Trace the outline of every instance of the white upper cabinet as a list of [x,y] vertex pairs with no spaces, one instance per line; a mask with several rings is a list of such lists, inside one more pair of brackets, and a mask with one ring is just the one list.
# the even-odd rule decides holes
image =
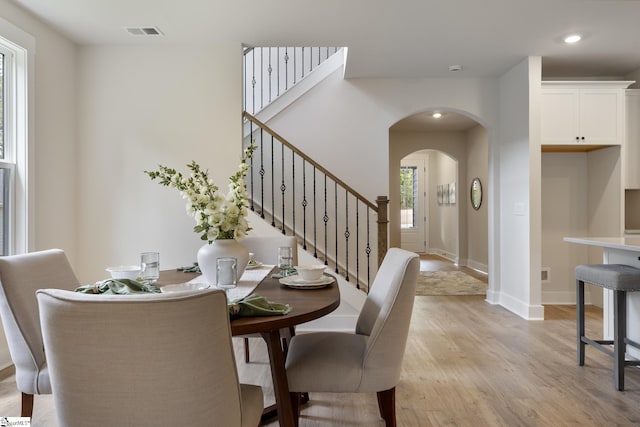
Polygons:
[[598,82],[553,82],[542,82],[541,119],[542,145],[587,145],[591,146],[610,145],[621,145],[624,140],[624,124],[625,96],[624,89],[633,82],[610,81]]

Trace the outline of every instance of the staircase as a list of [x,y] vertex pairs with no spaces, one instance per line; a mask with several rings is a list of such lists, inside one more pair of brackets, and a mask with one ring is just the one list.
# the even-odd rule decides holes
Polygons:
[[318,75],[317,71],[326,60],[341,56],[335,54],[342,52],[342,48],[332,47],[246,47],[243,53],[243,68],[244,94],[243,98],[244,111],[255,116],[265,108],[273,103],[280,97],[294,88],[299,88],[301,82],[311,80],[307,78],[313,74]]
[[367,292],[387,248],[387,196],[379,196],[375,202],[370,201],[269,127],[266,122],[344,63],[342,48],[253,48],[245,50],[244,61],[245,92],[244,97],[245,147],[253,143],[257,148],[251,161],[247,181],[251,209],[283,234],[297,236],[302,248],[357,288]]

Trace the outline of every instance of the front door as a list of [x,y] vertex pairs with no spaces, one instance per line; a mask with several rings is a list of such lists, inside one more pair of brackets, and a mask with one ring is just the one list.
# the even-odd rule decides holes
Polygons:
[[406,157],[401,161],[400,176],[400,181],[401,209],[400,213],[401,229],[401,247],[412,252],[422,253],[426,252],[427,244],[426,224],[427,220],[426,215],[426,193],[425,189],[426,165],[425,159],[419,158]]

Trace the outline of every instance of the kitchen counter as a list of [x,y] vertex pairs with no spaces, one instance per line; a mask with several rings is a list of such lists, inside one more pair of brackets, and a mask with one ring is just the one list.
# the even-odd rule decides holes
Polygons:
[[[564,237],[564,241],[570,243],[599,247],[603,249],[603,258],[602,263],[607,264],[624,264],[640,268],[640,236],[627,236],[623,237]],[[634,341],[640,342],[640,292],[631,292],[627,294],[627,336]],[[603,335],[604,339],[611,339],[613,335],[613,291],[607,289],[603,289]],[[627,347],[627,353],[636,358],[640,358],[640,351],[631,347]]]
[[565,237],[563,240],[567,242],[593,246],[604,248],[613,249],[629,250],[630,251],[640,252],[640,235],[636,236],[614,237]]

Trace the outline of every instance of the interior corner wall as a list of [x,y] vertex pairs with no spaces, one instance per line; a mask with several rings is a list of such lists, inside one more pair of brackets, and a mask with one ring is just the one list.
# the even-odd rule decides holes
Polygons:
[[76,171],[78,182],[77,220],[79,259],[77,271],[82,283],[104,278],[104,268],[110,265],[137,264],[142,251],[160,251],[162,269],[192,264],[202,243],[193,231],[194,220],[186,215],[184,201],[175,189],[164,187],[150,180],[144,171],[155,169],[159,163],[185,171],[185,165],[194,160],[210,171],[210,176],[218,186],[226,191],[228,177],[235,172],[240,162],[242,133],[241,104],[242,47],[240,43],[217,44],[164,46],[139,46],[83,47],[79,56],[78,111],[78,128],[79,150]]

